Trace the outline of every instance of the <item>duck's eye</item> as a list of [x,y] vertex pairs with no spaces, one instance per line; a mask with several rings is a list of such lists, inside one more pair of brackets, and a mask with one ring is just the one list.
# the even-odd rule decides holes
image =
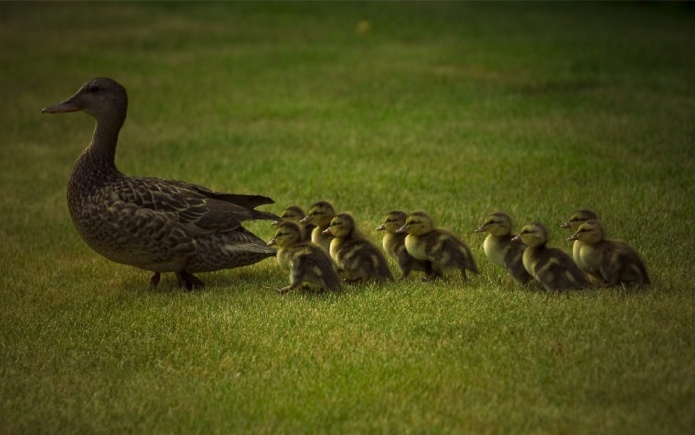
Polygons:
[[100,87],[98,85],[94,84],[92,84],[89,89],[89,91],[93,93],[97,93],[100,89]]

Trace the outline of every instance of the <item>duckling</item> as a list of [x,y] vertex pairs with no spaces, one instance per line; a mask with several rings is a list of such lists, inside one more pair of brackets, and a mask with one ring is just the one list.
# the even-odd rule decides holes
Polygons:
[[335,210],[332,204],[326,201],[320,201],[313,204],[310,208],[307,216],[300,220],[301,225],[310,223],[316,226],[312,231],[311,236],[311,241],[324,249],[328,253],[330,250],[330,244],[334,236],[329,232],[324,232],[329,226],[332,219],[335,215]]
[[277,290],[282,294],[292,290],[305,282],[315,284],[322,289],[335,290],[341,290],[342,285],[331,260],[326,252],[315,244],[302,239],[302,228],[294,222],[279,222],[274,237],[268,244],[268,246],[278,245],[279,249],[276,256],[278,264],[283,268],[290,270],[290,285]]
[[364,237],[355,226],[354,218],[348,213],[339,213],[332,219],[329,226],[324,232],[331,233],[334,237],[330,244],[330,254],[334,261],[347,277],[346,282],[352,282],[369,279],[373,277],[380,281],[393,281],[393,276],[383,255],[378,248]]
[[492,263],[505,268],[510,275],[521,285],[526,285],[532,278],[525,268],[523,262],[523,254],[526,247],[520,243],[515,243],[511,241],[514,236],[511,234],[512,226],[512,221],[510,216],[501,212],[495,212],[485,218],[485,223],[474,231],[477,232],[489,232],[483,244],[483,248],[486,255]]
[[[576,232],[581,224],[592,219],[598,219],[597,215],[592,210],[586,209],[576,211],[572,214],[569,220],[561,225],[562,228],[570,228]],[[586,266],[583,262],[580,253],[581,247],[583,246],[583,242],[579,240],[575,240],[573,245],[572,256],[575,262],[582,270],[586,270]]]
[[405,244],[408,254],[419,260],[432,262],[434,270],[442,270],[446,268],[456,268],[460,270],[463,282],[467,281],[466,270],[477,274],[479,271],[468,246],[452,233],[446,230],[435,228],[432,218],[423,211],[416,211],[408,216],[406,222],[397,232],[408,234],[405,239]]
[[592,219],[581,224],[573,235],[568,239],[583,242],[579,254],[585,271],[599,279],[607,286],[612,286],[622,283],[628,283],[649,284],[650,282],[644,263],[636,251],[623,241],[606,239],[602,223],[596,219]]
[[317,227],[310,222],[302,223],[300,221],[306,217],[304,210],[300,207],[296,205],[290,205],[283,210],[280,216],[281,220],[272,222],[272,225],[277,226],[283,222],[294,222],[299,224],[302,234],[302,241],[311,241],[312,230]]
[[376,228],[376,231],[385,231],[382,243],[384,249],[397,263],[402,272],[401,280],[407,278],[412,270],[425,272],[427,280],[438,275],[433,271],[431,262],[416,259],[408,253],[405,244],[406,233],[397,233],[397,230],[405,224],[407,216],[405,212],[399,210],[395,210],[388,213],[385,218],[383,224]]
[[520,241],[527,246],[523,256],[523,263],[526,270],[548,290],[579,289],[591,286],[585,274],[581,271],[568,254],[560,249],[547,246],[548,236],[548,230],[542,223],[534,222],[524,226],[521,231],[512,241]]

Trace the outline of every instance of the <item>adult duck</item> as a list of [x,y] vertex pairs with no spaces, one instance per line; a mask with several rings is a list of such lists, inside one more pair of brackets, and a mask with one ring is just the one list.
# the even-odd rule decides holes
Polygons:
[[84,84],[75,94],[59,104],[43,108],[42,113],[58,113],[84,111],[97,120],[92,141],[77,159],[68,182],[67,196],[70,215],[77,230],[87,244],[98,253],[113,261],[154,272],[150,284],[157,286],[162,272],[174,272],[181,286],[189,290],[203,286],[203,282],[192,274],[249,265],[275,255],[276,251],[259,238],[241,226],[241,222],[252,219],[280,219],[272,213],[255,210],[257,206],[274,203],[271,199],[263,196],[213,192],[205,187],[185,182],[148,177],[130,177],[121,173],[115,166],[115,155],[119,133],[125,121],[128,102],[126,89],[111,78],[96,78]]

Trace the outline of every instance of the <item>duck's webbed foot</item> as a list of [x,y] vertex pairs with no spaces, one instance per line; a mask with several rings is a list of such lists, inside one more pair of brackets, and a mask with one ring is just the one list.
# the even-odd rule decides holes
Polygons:
[[192,274],[184,270],[180,272],[175,272],[178,281],[181,287],[189,291],[202,288],[204,287],[204,283],[199,279]]
[[157,272],[155,272],[152,276],[150,280],[150,285],[152,288],[156,288],[158,285],[161,279],[161,273]]

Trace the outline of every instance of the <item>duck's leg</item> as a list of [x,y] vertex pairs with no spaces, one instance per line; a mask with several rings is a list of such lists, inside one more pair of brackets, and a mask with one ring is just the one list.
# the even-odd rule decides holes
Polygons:
[[156,288],[157,287],[159,283],[161,278],[161,274],[159,272],[155,272],[152,276],[150,280],[150,284],[152,288]]
[[192,274],[184,270],[180,272],[175,272],[178,281],[181,287],[185,288],[186,290],[190,291],[204,287],[204,283],[199,279]]

